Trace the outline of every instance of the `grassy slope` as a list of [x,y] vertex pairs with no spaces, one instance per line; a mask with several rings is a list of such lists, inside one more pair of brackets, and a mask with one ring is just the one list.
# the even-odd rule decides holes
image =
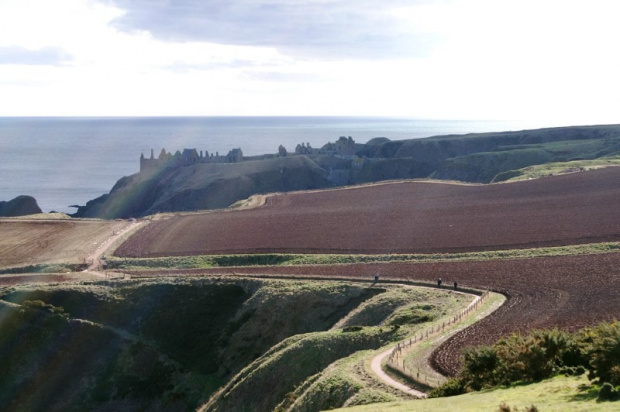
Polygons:
[[[335,329],[290,337],[274,347],[231,379],[201,410],[262,410],[285,409],[294,405],[293,410],[306,410],[310,411],[341,406],[351,398],[355,398],[354,404],[382,401],[398,398],[403,394],[394,395],[389,389],[381,388],[374,379],[368,379],[361,364],[371,351],[360,355],[359,351],[377,349],[391,342],[399,341],[423,328],[424,323],[455,311],[464,306],[467,300],[460,295],[419,288],[402,288],[395,286],[386,288],[386,292],[367,300],[336,325]],[[365,325],[351,330],[338,328],[347,325]]]
[[490,183],[499,174],[533,165],[539,165],[554,162],[565,162],[574,160],[595,159],[611,153],[617,153],[620,149],[620,139],[598,139],[550,142],[513,146],[498,146],[492,151],[476,153],[446,160],[433,176],[440,178],[449,178],[473,182]]
[[491,411],[498,410],[500,404],[504,402],[512,408],[516,407],[522,411],[527,407],[534,405],[541,411],[616,411],[620,406],[618,402],[598,402],[596,388],[590,388],[588,379],[584,376],[579,377],[565,377],[561,376],[535,384],[523,385],[515,385],[511,387],[466,394],[452,397],[379,404],[342,409],[342,411],[353,412],[379,411],[394,412],[431,412],[445,410],[472,411]]
[[[11,379],[0,379],[0,405],[38,409],[42,404],[49,410],[89,410],[100,407],[128,410],[185,410],[194,408],[232,375],[282,340],[292,335],[328,329],[360,303],[383,290],[329,282],[298,282],[243,280],[231,281],[202,278],[190,280],[161,280],[150,282],[101,282],[77,285],[22,286],[2,290],[0,309],[0,375]],[[40,301],[35,309],[26,308],[27,302]],[[32,392],[37,392],[37,396],[23,397]]]
[[510,171],[496,176],[495,182],[506,181],[516,181],[532,179],[584,170],[589,170],[603,167],[620,166],[620,156],[611,156],[588,160],[577,160],[565,162],[554,162],[531,166],[520,169]]

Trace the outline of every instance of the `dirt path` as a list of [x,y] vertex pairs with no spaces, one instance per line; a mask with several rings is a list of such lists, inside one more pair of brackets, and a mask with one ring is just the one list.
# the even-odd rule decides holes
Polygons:
[[[416,343],[412,345],[410,339],[407,347],[406,340],[393,347],[376,355],[371,362],[371,369],[380,380],[384,383],[407,394],[420,398],[426,398],[428,394],[412,388],[394,379],[383,370],[383,364],[385,359],[398,350],[399,356],[402,360],[412,351],[413,347]],[[439,335],[439,329],[427,337],[424,341],[428,341],[429,337],[435,339],[432,343],[430,348],[425,350],[419,362],[421,363],[428,362],[431,353],[442,343],[449,337],[471,325],[467,322],[460,322],[458,323],[452,323],[453,326],[446,330],[442,328],[442,335]],[[474,296],[474,298],[469,304],[460,314],[468,314],[477,308],[477,304],[482,300],[480,296],[465,292],[456,292],[461,294]],[[491,314],[496,308],[490,310],[482,311],[481,319]],[[403,353],[399,352],[404,348],[407,348]],[[420,339],[417,343],[423,342]]]
[[395,380],[388,375],[382,368],[382,364],[385,358],[389,356],[393,352],[394,348],[391,348],[387,350],[374,357],[371,362],[371,369],[381,381],[388,385],[401,391],[419,398],[425,398],[427,397],[426,393],[413,389],[402,383]]
[[141,220],[136,220],[109,238],[101,244],[93,254],[89,256],[88,260],[92,260],[92,262],[84,272],[89,272],[99,276],[105,277],[105,274],[98,271],[102,264],[101,258],[110,247],[118,240],[145,225],[149,222]]

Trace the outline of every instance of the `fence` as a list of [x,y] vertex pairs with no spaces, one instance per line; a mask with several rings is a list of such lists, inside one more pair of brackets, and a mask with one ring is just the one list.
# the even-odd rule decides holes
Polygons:
[[387,366],[408,378],[428,386],[438,386],[441,382],[437,379],[429,379],[428,373],[423,373],[423,377],[420,376],[420,369],[418,366],[415,371],[407,367],[405,361],[406,355],[414,345],[436,335],[437,333],[445,331],[446,327],[459,323],[471,313],[478,309],[489,295],[489,291],[487,290],[474,300],[464,309],[456,315],[441,324],[434,325],[422,332],[397,344],[392,351],[387,360]]

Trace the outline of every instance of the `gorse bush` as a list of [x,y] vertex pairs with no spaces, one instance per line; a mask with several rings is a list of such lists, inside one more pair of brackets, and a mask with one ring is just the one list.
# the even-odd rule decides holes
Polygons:
[[593,328],[588,328],[582,331],[582,339],[587,347],[587,352],[590,359],[589,365],[590,372],[589,379],[598,379],[600,383],[607,382],[613,385],[620,385],[620,322],[616,321],[615,322],[606,324],[601,324]]
[[[589,372],[588,377],[600,384],[609,383],[612,388],[620,383],[620,323],[616,321],[612,323],[604,323],[592,328],[587,328],[574,334],[557,330],[534,330],[527,335],[513,334],[500,340],[494,345],[469,348],[463,352],[463,367],[459,375],[431,392],[432,397],[447,396],[520,382],[536,382],[559,374],[576,375]],[[614,397],[612,390],[609,396]]]

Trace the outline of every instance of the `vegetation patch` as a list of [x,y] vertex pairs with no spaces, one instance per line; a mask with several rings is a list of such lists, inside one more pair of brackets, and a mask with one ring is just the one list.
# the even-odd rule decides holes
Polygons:
[[509,410],[522,412],[533,411],[533,407],[540,411],[564,412],[568,410],[609,412],[618,410],[618,402],[599,401],[596,388],[591,387],[586,376],[558,376],[538,383],[522,384],[514,384],[507,387],[486,390],[450,397],[408,401],[401,401],[339,409],[343,412],[367,412],[379,410],[389,412],[423,412],[448,411],[453,410],[467,412],[490,411],[508,411],[500,408],[503,404]]
[[146,270],[176,268],[181,269],[197,269],[217,267],[267,266],[324,265],[370,263],[411,262],[477,261],[484,260],[513,259],[558,256],[563,256],[602,253],[616,252],[620,251],[620,242],[606,242],[590,244],[524,249],[519,249],[458,253],[416,254],[384,254],[380,255],[366,254],[266,254],[244,255],[217,255],[181,256],[150,258],[136,258],[110,257],[107,262],[109,269],[130,270]]
[[88,265],[84,263],[80,264],[74,263],[60,263],[56,264],[38,264],[2,269],[0,269],[0,275],[5,274],[12,274],[35,273],[59,273],[76,272],[85,270],[88,266]]
[[468,348],[464,352],[463,368],[458,376],[432,391],[430,397],[448,396],[522,382],[536,382],[559,374],[578,375],[588,371],[588,377],[601,387],[603,398],[613,399],[620,387],[620,321],[611,323],[603,323],[591,328],[586,328],[573,334],[555,329],[551,330],[534,330],[529,335],[513,334],[500,340],[492,346],[484,346]]
[[616,166],[620,166],[620,155],[611,155],[593,159],[584,159],[561,162],[553,162],[536,165],[500,173],[492,180],[495,182],[516,181],[534,179],[567,173],[571,173],[585,171],[605,167]]

